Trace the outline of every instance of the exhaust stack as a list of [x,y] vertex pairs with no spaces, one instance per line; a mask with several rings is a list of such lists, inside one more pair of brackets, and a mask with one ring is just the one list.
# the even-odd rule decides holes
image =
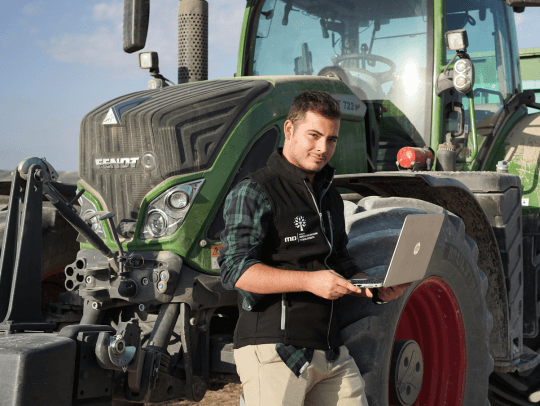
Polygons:
[[178,4],[178,83],[184,83],[202,81],[208,79],[208,4],[206,0],[180,0]]

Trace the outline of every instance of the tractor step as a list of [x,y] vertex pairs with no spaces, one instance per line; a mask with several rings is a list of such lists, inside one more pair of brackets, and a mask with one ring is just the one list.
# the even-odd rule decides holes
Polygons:
[[530,370],[534,368],[540,364],[540,354],[534,351],[527,346],[523,346],[523,351],[520,357],[520,360],[515,369],[519,372],[524,372]]
[[495,362],[495,371],[499,372],[510,373],[517,371],[520,373],[534,369],[538,365],[540,364],[540,354],[531,349],[523,344],[522,352],[519,358],[517,358],[509,362],[499,361]]

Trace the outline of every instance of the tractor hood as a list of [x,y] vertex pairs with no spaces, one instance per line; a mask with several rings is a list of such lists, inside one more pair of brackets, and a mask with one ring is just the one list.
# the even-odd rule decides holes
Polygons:
[[231,79],[192,83],[169,87],[159,90],[137,92],[117,98],[102,105],[85,116],[81,123],[79,151],[79,174],[84,184],[90,186],[104,205],[104,209],[116,213],[118,221],[136,221],[142,201],[146,194],[164,180],[173,176],[202,171],[211,167],[220,150],[236,125],[254,102],[272,89],[272,84],[265,80],[235,80]]

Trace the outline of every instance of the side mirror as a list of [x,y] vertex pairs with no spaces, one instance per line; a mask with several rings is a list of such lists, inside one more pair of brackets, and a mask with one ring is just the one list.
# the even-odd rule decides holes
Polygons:
[[149,22],[150,0],[124,0],[123,29],[123,50],[127,53],[132,53],[140,50],[144,48],[146,41]]
[[525,0],[527,1],[519,0],[506,0],[507,5],[513,7],[514,12],[516,13],[520,13],[524,12],[526,6],[527,7],[540,7],[540,0]]
[[507,5],[513,7],[540,7],[540,0],[506,0]]

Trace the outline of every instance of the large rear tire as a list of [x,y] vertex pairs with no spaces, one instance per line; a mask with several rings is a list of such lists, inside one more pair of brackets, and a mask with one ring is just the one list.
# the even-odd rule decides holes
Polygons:
[[540,386],[539,382],[540,374],[540,368],[536,367],[529,375],[521,375],[517,372],[511,373],[494,372],[490,377],[490,388],[489,399],[492,406],[529,406],[538,405],[540,400]]
[[[406,215],[438,212],[447,214],[424,279],[407,289],[401,297],[384,305],[373,305],[370,300],[346,296],[339,301],[338,307],[343,339],[366,381],[366,393],[370,406],[410,404],[406,399],[401,403],[391,391],[392,385],[390,375],[395,340],[414,340],[421,349],[423,364],[423,378],[414,405],[487,406],[488,378],[493,369],[493,360],[489,352],[489,333],[492,327],[492,317],[487,309],[485,299],[488,283],[486,276],[477,267],[478,248],[472,239],[466,236],[463,223],[459,218],[437,206],[413,199],[391,198],[366,198],[359,202],[359,210],[346,204],[346,220],[349,236],[349,250],[367,274],[383,273],[390,260]],[[404,379],[398,389],[408,393],[418,383],[418,379],[409,375],[409,383]]]
[[[492,406],[531,406],[540,404],[540,364],[532,369],[521,372],[516,371],[511,373],[495,372],[490,376],[490,391],[489,398]],[[536,237],[528,242],[524,238],[523,247],[523,252],[524,274],[530,273],[536,275],[540,269],[538,260],[540,257],[540,239]],[[536,214],[522,215],[523,234],[536,234],[540,233],[540,215]],[[523,338],[523,345],[536,352],[540,352],[540,334],[533,338]],[[524,305],[524,314],[528,307]],[[527,280],[523,283],[526,287]]]

